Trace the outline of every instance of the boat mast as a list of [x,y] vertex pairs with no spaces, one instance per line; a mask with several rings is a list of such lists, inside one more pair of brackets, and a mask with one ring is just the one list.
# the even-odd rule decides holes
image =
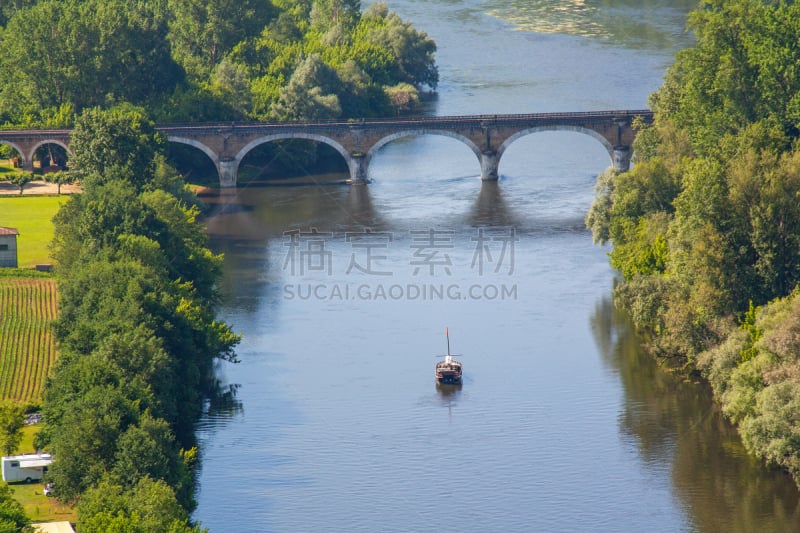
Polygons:
[[450,363],[451,361],[450,347],[449,338],[449,328],[446,327],[447,348],[447,353],[445,361],[446,363]]

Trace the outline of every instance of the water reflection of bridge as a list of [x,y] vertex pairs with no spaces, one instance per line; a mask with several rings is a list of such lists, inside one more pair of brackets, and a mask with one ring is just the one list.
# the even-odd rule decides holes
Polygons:
[[[286,139],[306,139],[329,145],[342,155],[348,166],[352,184],[366,183],[370,160],[384,145],[398,138],[425,135],[447,136],[461,141],[471,149],[478,159],[482,180],[496,180],[501,156],[513,142],[523,136],[542,131],[564,130],[584,133],[598,140],[608,151],[613,166],[620,171],[629,169],[635,131],[632,124],[636,116],[651,122],[653,113],[648,110],[611,111],[435,117],[418,117],[294,123],[203,123],[156,126],[170,142],[188,145],[206,153],[217,169],[222,187],[236,186],[239,165],[249,152],[261,144]],[[10,145],[19,152],[23,168],[32,169],[34,152],[46,143],[60,145],[69,151],[70,129],[57,130],[0,131],[0,144]]]

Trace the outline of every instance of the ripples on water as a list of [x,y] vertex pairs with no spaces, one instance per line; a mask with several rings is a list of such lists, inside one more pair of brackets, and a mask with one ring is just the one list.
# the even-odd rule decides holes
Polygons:
[[649,2],[569,0],[555,2],[546,0],[526,0],[498,1],[487,1],[485,7],[487,14],[509,23],[517,30],[538,33],[559,33],[606,40],[616,45],[635,48],[660,49],[673,49],[687,44],[688,37],[684,29],[685,13],[697,4],[693,1],[666,2],[662,0]]

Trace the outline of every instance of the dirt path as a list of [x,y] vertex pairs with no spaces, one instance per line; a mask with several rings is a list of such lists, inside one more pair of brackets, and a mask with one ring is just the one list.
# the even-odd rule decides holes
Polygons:
[[[43,181],[33,181],[25,185],[23,192],[23,196],[34,195],[55,195],[59,192],[57,184],[48,183]],[[4,181],[0,180],[0,196],[19,195],[19,188],[8,181]],[[71,194],[81,192],[81,186],[74,184],[66,184],[61,186],[61,194]]]

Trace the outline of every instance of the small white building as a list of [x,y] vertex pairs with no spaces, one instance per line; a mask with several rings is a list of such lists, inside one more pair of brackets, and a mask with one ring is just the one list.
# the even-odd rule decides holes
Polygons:
[[0,268],[18,268],[17,243],[17,237],[19,233],[17,229],[0,226]]

